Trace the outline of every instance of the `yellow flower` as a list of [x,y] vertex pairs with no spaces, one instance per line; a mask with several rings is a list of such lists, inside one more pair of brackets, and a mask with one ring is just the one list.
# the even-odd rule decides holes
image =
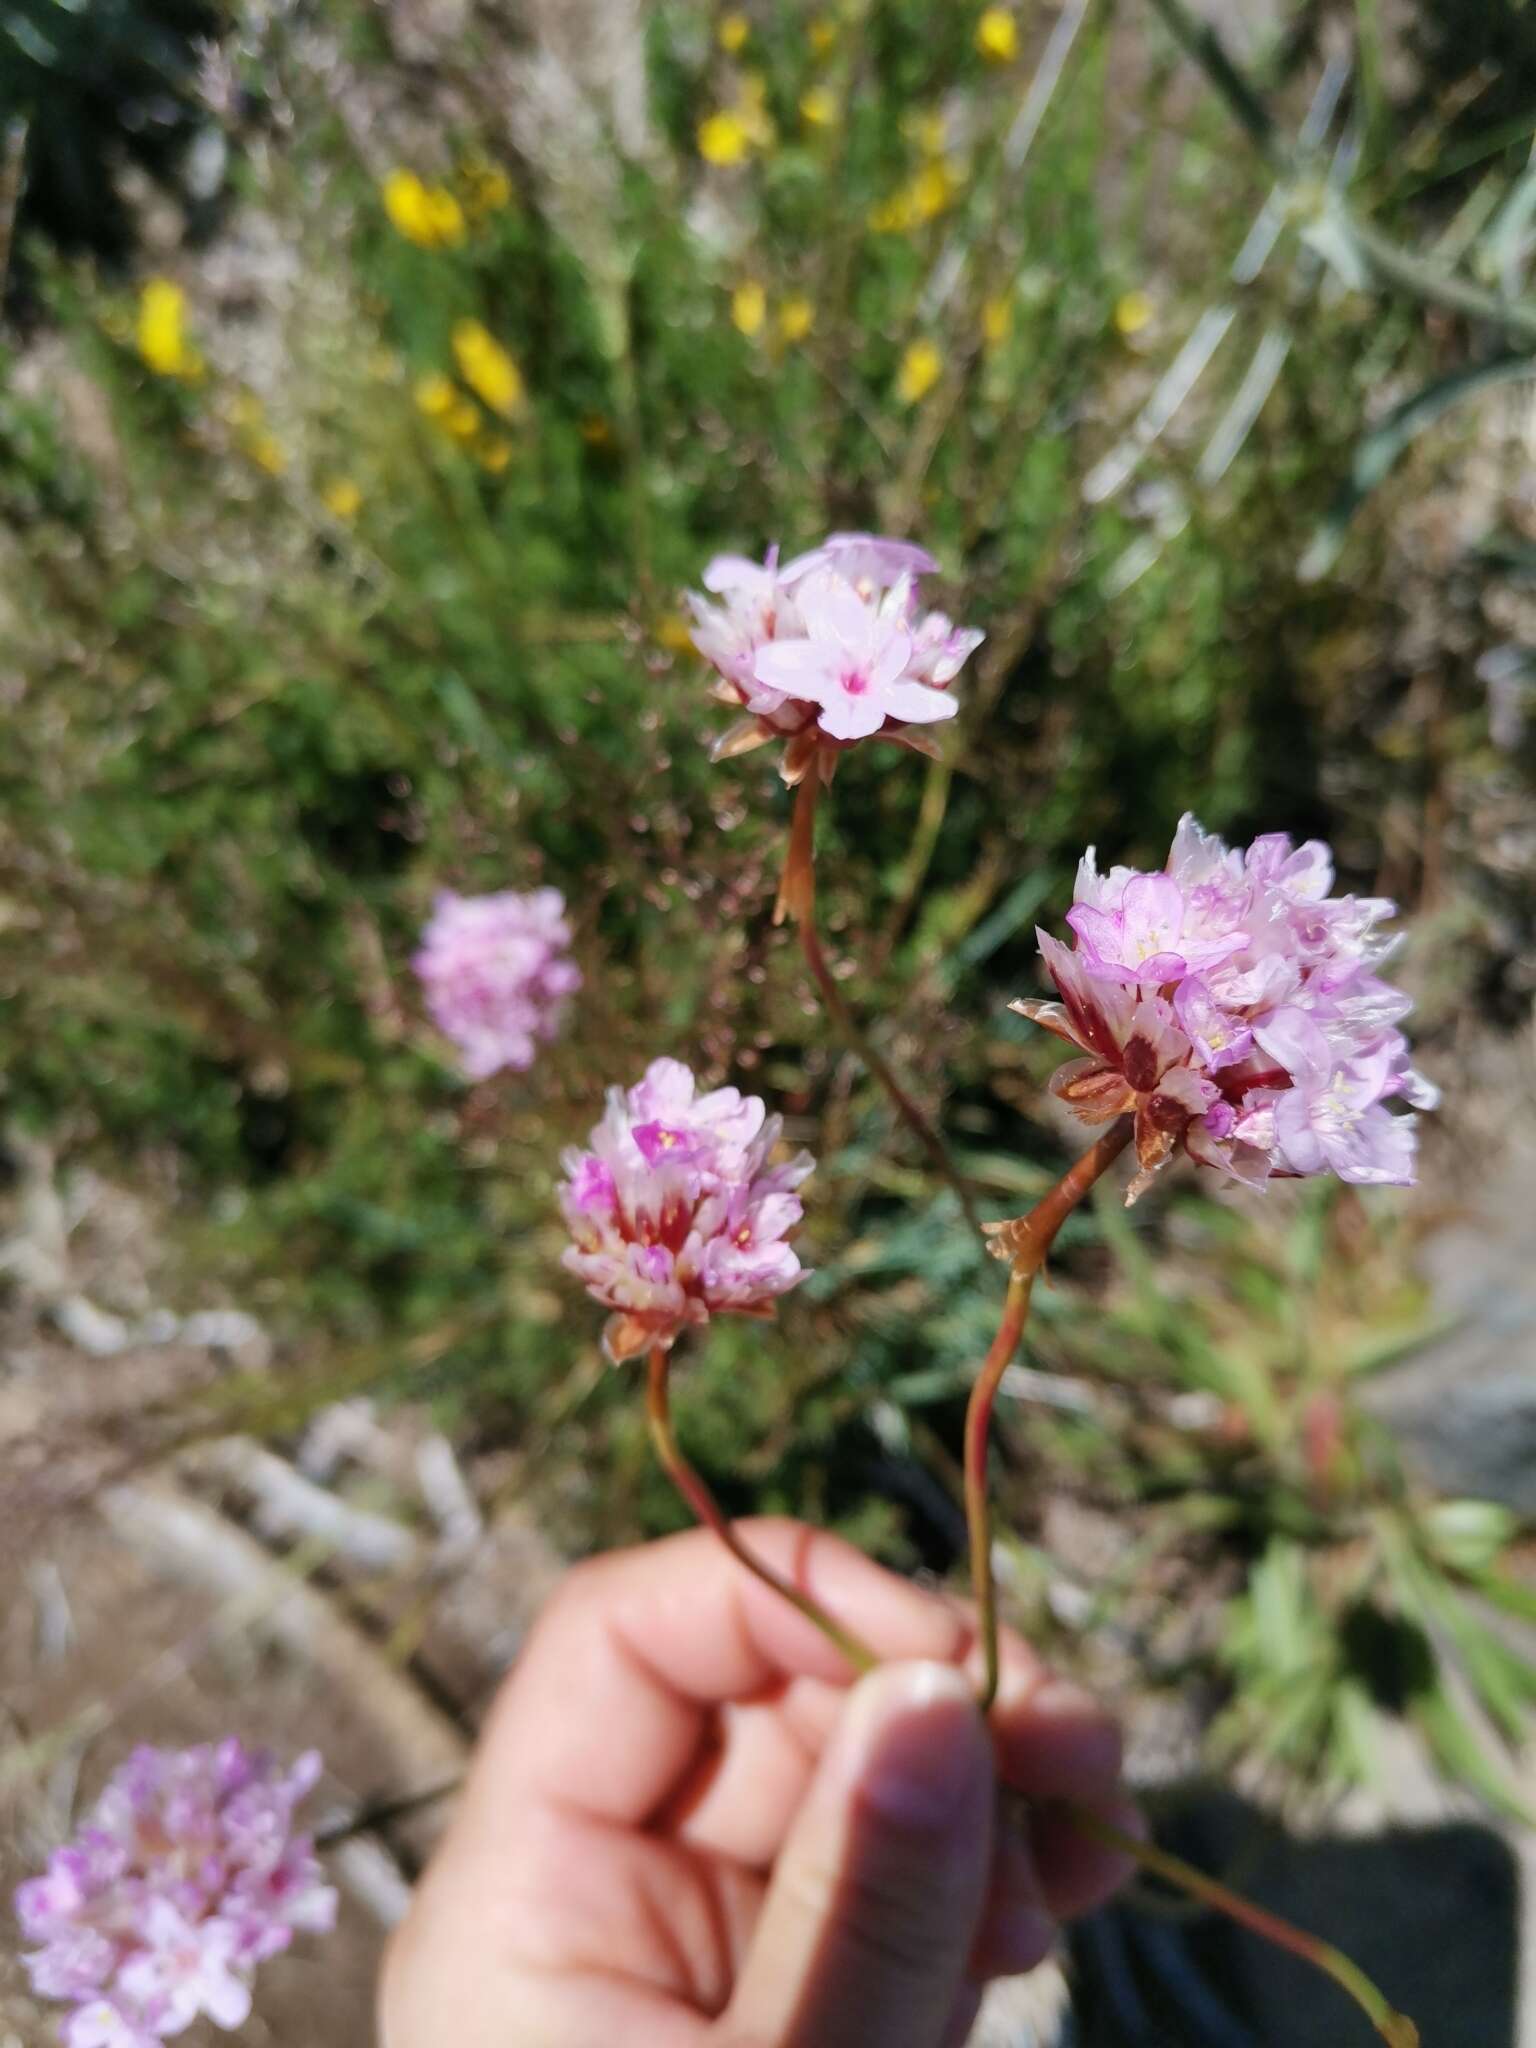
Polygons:
[[749,146],[765,150],[776,140],[776,130],[767,105],[768,98],[767,81],[762,72],[752,71],[743,76],[741,94],[735,112],[745,134]]
[[466,398],[458,398],[442,419],[442,426],[451,436],[462,443],[473,441],[479,433],[481,416],[471,401]]
[[813,54],[819,57],[825,57],[835,45],[837,38],[836,24],[826,16],[818,16],[809,23],[807,30],[807,38]]
[[231,394],[224,408],[225,415],[233,428],[240,433],[252,433],[263,427],[265,422],[265,414],[262,402],[256,394],[248,390],[240,389]]
[[451,380],[439,372],[429,372],[418,378],[414,386],[413,395],[416,406],[426,417],[438,420],[445,419],[459,401],[457,392]]
[[481,467],[491,474],[501,475],[510,464],[514,451],[512,442],[501,435],[486,435],[475,444],[473,452]]
[[806,91],[799,103],[799,111],[805,124],[812,127],[829,127],[836,121],[839,109],[836,95],[826,86],[815,86]]
[[877,233],[903,233],[915,225],[916,217],[909,188],[903,188],[869,212],[868,220],[871,230]]
[[139,355],[147,367],[157,375],[194,381],[203,374],[202,359],[187,341],[185,331],[186,298],[182,288],[166,278],[149,279],[141,293],[135,337]]
[[655,637],[659,645],[667,651],[676,654],[686,654],[694,651],[693,630],[688,620],[678,613],[669,613],[658,621],[655,630]]
[[815,307],[810,298],[803,294],[795,293],[785,299],[779,311],[778,326],[781,338],[787,343],[793,345],[805,339],[811,333],[815,320]]
[[951,203],[959,187],[959,178],[945,162],[937,161],[925,165],[916,175],[911,185],[911,200],[916,219],[920,222],[932,220],[945,211]]
[[998,349],[1007,341],[1012,331],[1013,319],[1013,303],[1008,295],[997,295],[988,298],[983,305],[981,319],[983,339],[987,349]]
[[1011,63],[1018,55],[1019,39],[1016,19],[1008,9],[1000,6],[987,7],[978,20],[975,38],[976,46],[981,55],[989,61],[1000,64]]
[[505,171],[482,156],[476,155],[466,158],[459,168],[459,180],[464,196],[464,207],[471,219],[479,220],[508,206],[512,197],[512,184]]
[[925,164],[909,182],[871,212],[868,223],[875,232],[900,233],[937,218],[951,205],[960,187],[960,175],[949,163],[937,160]]
[[917,404],[930,392],[943,372],[943,358],[935,344],[927,340],[919,340],[909,346],[902,360],[897,381],[897,394],[905,404]]
[[454,356],[463,380],[490,410],[505,418],[510,418],[521,404],[525,387],[521,373],[512,357],[479,321],[461,318],[454,326],[451,339]]
[[1116,302],[1113,313],[1113,324],[1120,335],[1129,338],[1143,331],[1154,320],[1155,304],[1149,294],[1140,288],[1124,293]]
[[925,156],[942,157],[946,144],[947,126],[944,113],[936,108],[912,113],[902,124],[904,133]]
[[320,496],[325,508],[339,521],[350,522],[357,516],[362,504],[361,488],[351,478],[337,477],[327,482],[321,489]]
[[251,433],[244,443],[245,451],[250,460],[266,473],[275,477],[281,475],[288,466],[287,454],[278,441],[268,431]]
[[399,167],[388,174],[381,189],[384,208],[391,223],[404,238],[427,250],[457,246],[465,239],[466,225],[463,208],[453,194],[442,186],[427,186],[415,172]]
[[750,24],[746,16],[738,12],[731,12],[722,16],[717,26],[717,39],[721,48],[729,54],[736,54],[745,46],[750,34]]
[[701,121],[697,131],[699,153],[710,164],[723,167],[736,166],[746,160],[750,148],[750,140],[747,127],[737,112],[722,110]]
[[731,298],[731,318],[734,325],[744,337],[753,338],[761,332],[767,316],[767,298],[763,286],[755,281],[749,280],[736,287]]

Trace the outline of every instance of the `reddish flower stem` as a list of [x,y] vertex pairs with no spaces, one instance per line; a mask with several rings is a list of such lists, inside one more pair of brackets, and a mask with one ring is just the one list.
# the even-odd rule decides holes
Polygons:
[[776,924],[794,916],[805,957],[829,1016],[846,1043],[874,1076],[897,1113],[923,1146],[935,1171],[956,1194],[971,1229],[980,1234],[982,1226],[972,1193],[938,1134],[882,1056],[856,1022],[825,960],[815,923],[814,822],[820,783],[818,765],[813,759],[797,789],[788,849],[774,916]]
[[1129,1143],[1134,1127],[1126,1117],[1110,1128],[1066,1173],[1028,1215],[1017,1222],[991,1228],[993,1243],[1012,1255],[1012,1272],[1000,1327],[973,1386],[966,1417],[964,1455],[966,1505],[970,1539],[972,1580],[984,1657],[984,1678],[978,1702],[983,1713],[991,1708],[998,1686],[997,1612],[992,1564],[992,1526],[988,1468],[990,1426],[997,1393],[1027,1322],[1033,1283],[1064,1220]]
[[647,1381],[647,1414],[651,1437],[658,1459],[699,1522],[711,1531],[738,1562],[810,1621],[861,1674],[873,1669],[878,1660],[872,1651],[802,1590],[751,1551],[678,1446],[671,1422],[668,1382],[670,1355],[666,1347],[657,1345],[649,1353]]
[[1391,2048],[1419,2048],[1420,2037],[1414,2022],[1395,2010],[1373,1982],[1341,1950],[1266,1910],[1179,1858],[1123,1830],[1093,1810],[1071,1803],[1062,1803],[1074,1826],[1151,1873],[1331,1977],[1358,2005]]
[[[984,1659],[984,1678],[978,1701],[984,1714],[994,1704],[998,1683],[998,1626],[991,1560],[992,1530],[987,1474],[990,1425],[997,1393],[1027,1322],[1033,1286],[1063,1222],[1130,1142],[1135,1126],[1124,1117],[1084,1153],[1025,1218],[988,1229],[995,1250],[1011,1258],[1012,1269],[1002,1320],[972,1391],[965,1431],[965,1481],[973,1580]],[[1256,1905],[1213,1878],[1074,1802],[1060,1803],[1076,1827],[1182,1891],[1328,1975],[1353,1998],[1391,2048],[1420,2048],[1414,2022],[1396,2012],[1372,1981],[1340,1950]]]

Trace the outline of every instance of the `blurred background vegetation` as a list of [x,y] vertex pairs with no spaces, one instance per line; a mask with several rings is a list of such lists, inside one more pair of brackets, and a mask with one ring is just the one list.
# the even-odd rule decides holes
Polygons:
[[[1425,1064],[1448,1089],[1422,1199],[1332,1191],[1232,1200],[1187,1176],[1127,1217],[1101,1207],[1069,1230],[1001,1434],[1012,1601],[1072,1661],[1125,1651],[1141,1685],[1204,1689],[1213,1757],[1264,1756],[1311,1788],[1369,1776],[1380,1717],[1415,1719],[1447,1770],[1512,1805],[1496,1752],[1527,1729],[1536,1676],[1491,1616],[1536,1612],[1512,1509],[1428,1499],[1354,1389],[1434,1333],[1415,1249],[1480,1170],[1464,1106],[1492,1042],[1529,1029],[1536,968],[1530,686],[1536,547],[1529,378],[1536,367],[1536,8],[1439,0],[1327,0],[1212,10],[1240,78],[1174,0],[980,6],[919,0],[525,0],[11,2],[0,15],[0,177],[7,319],[1,349],[0,1091],[10,1133],[154,1190],[179,1304],[238,1302],[273,1334],[277,1358],[133,1418],[132,1452],[239,1427],[284,1441],[345,1396],[428,1402],[463,1449],[510,1452],[503,1479],[573,1551],[675,1525],[628,1379],[599,1363],[599,1317],[558,1271],[557,1154],[662,1050],[765,1094],[818,1157],[806,1237],[816,1275],[769,1328],[717,1326],[678,1379],[679,1428],[728,1503],[832,1520],[898,1563],[947,1571],[963,1549],[956,1456],[964,1393],[1001,1289],[864,1072],[832,1045],[791,939],[768,924],[788,805],[764,754],[710,766],[718,723],[680,606],[710,554],[863,526],[921,537],[943,560],[949,610],[987,629],[944,765],[865,748],[839,772],[821,862],[824,907],[852,999],[942,1123],[994,1216],[1025,1207],[1073,1148],[1042,1097],[1052,1052],[1004,1006],[1035,987],[1034,922],[1060,923],[1081,849],[1155,866],[1184,808],[1218,830],[1328,836],[1346,882],[1404,902]],[[407,961],[434,892],[551,884],[568,896],[588,984],[564,1039],[527,1075],[466,1087],[425,1025]]]

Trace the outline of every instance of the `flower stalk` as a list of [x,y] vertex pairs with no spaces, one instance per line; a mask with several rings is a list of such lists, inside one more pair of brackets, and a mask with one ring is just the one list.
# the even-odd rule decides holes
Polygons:
[[671,1419],[669,1393],[670,1350],[659,1343],[649,1353],[647,1380],[647,1416],[651,1437],[659,1462],[702,1526],[709,1529],[737,1562],[787,1602],[820,1631],[860,1674],[873,1669],[878,1660],[870,1649],[807,1594],[758,1556],[745,1544],[699,1474],[691,1466],[678,1445]]
[[984,1659],[984,1675],[977,1703],[985,1714],[994,1703],[999,1679],[998,1626],[992,1558],[992,1524],[988,1469],[991,1418],[1003,1376],[1015,1353],[1027,1320],[1033,1286],[1062,1223],[1130,1142],[1134,1127],[1131,1118],[1121,1118],[1077,1161],[1025,1218],[986,1226],[993,1253],[1011,1260],[1011,1274],[1001,1325],[973,1386],[966,1417],[964,1457],[966,1505],[973,1587]]
[[850,1049],[872,1072],[897,1114],[921,1143],[934,1169],[955,1194],[972,1230],[981,1235],[983,1227],[972,1193],[937,1132],[855,1020],[826,961],[815,925],[814,823],[821,778],[814,760],[798,785],[783,875],[774,916],[777,924],[792,916],[797,925],[803,952],[830,1018]]
[[1355,2001],[1390,2048],[1419,2048],[1420,2038],[1415,2022],[1395,2010],[1373,1981],[1339,1949],[1261,1907],[1185,1861],[1119,1827],[1091,1809],[1071,1803],[1064,1806],[1076,1828],[1133,1861],[1141,1869],[1160,1878],[1277,1947],[1300,1958],[1332,1979]]

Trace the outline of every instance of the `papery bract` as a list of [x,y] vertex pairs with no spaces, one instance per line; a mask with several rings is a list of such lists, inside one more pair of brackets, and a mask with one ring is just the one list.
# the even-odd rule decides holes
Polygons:
[[716,742],[712,752],[721,759],[781,737],[786,743],[781,772],[792,785],[813,765],[828,780],[841,749],[876,734],[928,753],[932,744],[913,729],[950,718],[958,707],[948,688],[984,636],[920,605],[917,582],[938,568],[929,553],[911,542],[845,532],[782,565],[775,547],[761,565],[738,556],[716,556],[702,578],[710,599],[691,595],[695,645],[719,674],[718,695],[749,714]]
[[591,1133],[590,1151],[568,1150],[560,1203],[573,1240],[562,1261],[611,1312],[604,1339],[611,1358],[623,1360],[656,1345],[671,1345],[682,1331],[722,1313],[767,1316],[775,1299],[797,1284],[803,1269],[787,1239],[803,1213],[795,1190],[814,1167],[807,1153],[771,1164],[781,1127],[760,1099],[728,1087],[700,1094],[692,1070],[676,1060],[659,1059],[630,1090],[610,1089],[605,1116]]
[[20,1886],[14,1903],[24,1938],[35,1946],[21,1958],[37,1995],[73,2003],[59,2030],[67,2048],[142,2048],[179,2034],[201,2016],[227,2030],[245,2023],[256,1965],[287,1947],[298,1930],[324,1931],[333,1923],[336,1902],[306,1836],[295,1831],[294,1811],[319,1778],[319,1758],[310,1753],[288,1769],[232,1740],[179,1751],[141,1748],[115,1773],[73,1841],[53,1853],[46,1872]]
[[526,894],[508,891],[470,898],[447,891],[439,893],[412,964],[422,982],[431,1019],[458,1050],[467,1077],[479,1080],[505,1068],[524,1071],[533,1063],[539,1042],[551,1040],[559,1030],[568,998],[581,986],[581,972],[570,958],[571,933],[560,892],[546,887]]
[[1060,1001],[1013,1005],[1087,1054],[1057,1071],[1052,1087],[1085,1122],[1097,1123],[1132,1114],[1141,1169],[1132,1198],[1176,1149],[1249,1184],[1331,1172],[1348,1182],[1406,1184],[1414,1179],[1415,1119],[1385,1106],[1397,1097],[1416,1108],[1434,1107],[1437,1091],[1413,1071],[1399,1023],[1412,1004],[1375,973],[1396,943],[1382,928],[1395,912],[1385,899],[1332,896],[1333,862],[1327,846],[1272,834],[1234,851],[1187,816],[1181,822],[1165,869],[1149,875],[1118,866],[1101,875],[1091,849],[1080,866],[1070,923],[1076,950],[1041,932],[1039,944]]

